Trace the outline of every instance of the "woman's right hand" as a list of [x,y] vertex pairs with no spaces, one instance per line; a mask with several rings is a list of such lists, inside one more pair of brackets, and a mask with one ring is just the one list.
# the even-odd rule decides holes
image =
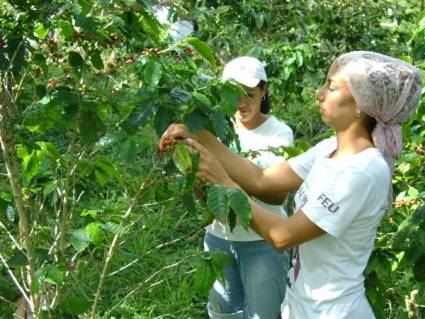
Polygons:
[[159,152],[164,152],[170,149],[175,145],[176,141],[183,140],[191,136],[187,127],[185,124],[173,123],[166,130],[162,135],[160,140],[159,147]]

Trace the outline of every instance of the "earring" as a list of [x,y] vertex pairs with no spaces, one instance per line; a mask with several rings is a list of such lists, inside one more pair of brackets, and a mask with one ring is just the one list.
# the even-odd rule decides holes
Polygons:
[[361,111],[360,110],[356,110],[355,114],[356,118],[360,118],[361,114]]
[[264,95],[262,98],[262,101],[265,101],[266,99],[266,97]]

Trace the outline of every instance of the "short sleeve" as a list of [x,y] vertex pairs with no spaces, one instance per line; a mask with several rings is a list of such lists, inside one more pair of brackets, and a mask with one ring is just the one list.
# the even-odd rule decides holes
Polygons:
[[330,138],[319,143],[304,153],[288,160],[288,163],[293,170],[300,178],[304,180],[308,174],[314,163],[316,158],[321,157],[328,154],[335,149],[336,145],[336,138]]
[[347,227],[364,210],[374,193],[373,192],[374,183],[371,177],[361,172],[355,172],[351,171],[345,172],[338,171],[335,175],[329,172],[325,181],[319,181],[311,185],[309,198],[307,202],[301,209],[310,220],[329,234],[337,238],[342,234]]

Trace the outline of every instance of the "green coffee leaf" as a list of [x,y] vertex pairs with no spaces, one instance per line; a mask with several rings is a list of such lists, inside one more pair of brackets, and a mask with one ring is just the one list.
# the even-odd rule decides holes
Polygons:
[[228,219],[228,215],[230,206],[229,205],[229,201],[226,188],[220,185],[214,185],[209,188],[207,199],[207,208],[217,219],[223,223],[227,223]]
[[144,8],[142,8],[141,12],[141,16],[139,20],[139,22],[145,32],[149,37],[155,44],[155,45],[159,45],[160,39],[162,35],[163,30],[161,25],[152,13],[148,10]]
[[85,231],[87,234],[91,243],[98,245],[101,243],[102,239],[102,230],[98,223],[90,223],[85,227]]
[[100,169],[101,170],[108,176],[116,180],[122,185],[123,185],[124,181],[122,176],[120,172],[112,161],[108,158],[104,156],[99,156],[96,160],[95,164],[96,168]]
[[191,133],[194,133],[204,128],[206,124],[207,120],[205,116],[200,112],[198,111],[194,111],[188,115],[185,121],[186,125],[187,123],[188,128]]
[[211,102],[208,97],[201,93],[197,92],[193,92],[192,95],[200,104],[206,107],[210,108],[211,106]]
[[186,174],[192,170],[192,160],[189,152],[186,145],[182,144],[177,144],[174,150],[173,155],[173,161],[178,170],[183,174]]
[[103,173],[104,172],[96,168],[95,173],[95,177],[100,186],[103,187],[107,184],[108,180],[107,175]]
[[61,30],[62,33],[66,39],[69,39],[72,35],[74,33],[74,29],[71,23],[67,21],[63,20],[61,20],[57,22],[58,25]]
[[221,141],[225,141],[228,132],[229,126],[227,121],[223,113],[218,110],[213,110],[210,114],[211,120],[213,124],[214,129],[217,136]]
[[91,62],[95,68],[99,70],[103,70],[104,66],[100,53],[96,51],[91,54],[90,57]]
[[228,116],[233,116],[236,111],[237,111],[237,107],[240,96],[244,95],[245,94],[239,86],[234,84],[231,82],[226,82],[222,87],[220,91],[220,96],[222,100],[222,103],[224,107],[223,109],[224,113]]
[[92,144],[96,142],[98,140],[98,136],[99,130],[97,126],[97,120],[98,122],[97,116],[94,112],[88,110],[81,112],[81,114],[79,120],[79,131],[83,138],[88,144]]
[[125,230],[123,226],[120,225],[113,222],[108,221],[108,222],[104,224],[100,224],[100,227],[105,230],[115,235],[119,235],[124,233]]
[[56,285],[61,286],[64,284],[65,278],[63,271],[58,268],[54,266],[50,266],[46,267],[46,271],[47,270],[43,279],[44,279],[45,282]]
[[208,293],[214,283],[216,276],[215,272],[210,262],[207,260],[208,261],[203,261],[201,265],[196,271],[194,275],[194,286],[198,294],[204,296],[208,295]]
[[154,114],[155,108],[154,108],[156,100],[155,98],[149,98],[142,101],[141,104],[136,107],[132,110],[124,124],[122,125],[124,129],[130,132],[135,132],[139,128],[143,128],[152,118]]
[[229,198],[230,206],[234,211],[236,215],[238,223],[242,225],[246,229],[248,229],[250,225],[251,215],[251,207],[249,203],[248,196],[244,192],[239,189],[229,188],[231,189],[227,189],[227,193]]
[[425,205],[423,205],[418,208],[417,208],[412,217],[412,222],[416,223],[417,224],[421,223],[424,219],[425,221]]
[[173,122],[174,112],[168,108],[166,107],[160,107],[157,111],[155,115],[154,123],[154,127],[157,134],[161,135],[169,125]]
[[34,149],[31,153],[23,158],[23,170],[25,175],[28,180],[31,180],[38,172],[40,168],[40,163],[37,150],[36,152]]
[[154,59],[150,59],[146,66],[145,65],[144,74],[144,80],[147,85],[152,88],[156,88],[162,76],[162,67],[160,63]]
[[209,252],[211,259],[211,263],[215,273],[217,277],[221,277],[220,278],[224,283],[225,279],[223,269],[225,265],[230,265],[231,263],[231,259],[228,253],[224,251],[215,250]]
[[39,23],[38,22],[35,26],[35,33],[39,39],[44,40],[48,34],[49,33],[49,29],[45,28],[43,24]]
[[415,280],[423,282],[424,280],[425,282],[425,266],[424,268],[425,262],[425,254],[424,254],[417,259],[414,265],[413,270]]
[[68,60],[70,65],[77,68],[78,67],[82,67],[84,64],[84,60],[80,54],[74,51],[70,51],[68,55]]
[[59,308],[63,309],[65,312],[71,315],[81,315],[88,311],[90,309],[91,303],[91,302],[84,297],[82,296],[72,296],[67,298],[60,303]]
[[10,257],[7,261],[8,265],[12,267],[17,267],[26,266],[28,263],[28,259],[26,255],[20,250],[14,250],[11,256]]
[[213,51],[210,46],[206,43],[199,39],[195,37],[188,37],[187,41],[203,58],[213,65],[216,65],[216,58]]
[[71,243],[75,250],[79,252],[81,252],[85,250],[89,245],[90,241],[90,239],[88,235],[85,230],[86,229],[78,229],[74,231],[73,231],[70,239]]

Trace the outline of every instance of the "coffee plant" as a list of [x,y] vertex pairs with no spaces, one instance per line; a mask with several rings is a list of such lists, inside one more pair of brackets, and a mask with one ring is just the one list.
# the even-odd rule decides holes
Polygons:
[[[227,144],[235,139],[230,119],[235,112],[241,88],[232,82],[222,82],[219,75],[225,62],[238,55],[253,55],[266,62],[273,114],[285,120],[295,130],[296,146],[271,150],[286,158],[297,155],[331,132],[321,124],[314,96],[333,58],[343,52],[355,49],[372,50],[401,57],[425,69],[423,3],[419,1],[260,1],[194,0],[190,1],[90,0],[53,1],[33,0],[0,1],[0,196],[0,318],[11,318],[13,313],[45,318],[206,318],[205,296],[227,260],[226,255],[201,252],[202,229],[215,217],[234,226],[237,222],[248,228],[250,216],[246,195],[236,190],[207,185],[195,178],[199,157],[181,144],[165,154],[157,154],[158,139],[171,122],[185,122],[192,133],[205,127]],[[425,113],[423,101],[416,114],[403,128],[405,150],[398,159],[394,178],[395,204],[380,226],[375,249],[366,272],[367,293],[377,318],[421,318],[424,314],[425,213],[424,208],[424,129]],[[170,35],[170,23],[180,19],[191,20],[196,32],[178,41]],[[160,23],[154,14],[160,8],[169,10],[169,23]]]

